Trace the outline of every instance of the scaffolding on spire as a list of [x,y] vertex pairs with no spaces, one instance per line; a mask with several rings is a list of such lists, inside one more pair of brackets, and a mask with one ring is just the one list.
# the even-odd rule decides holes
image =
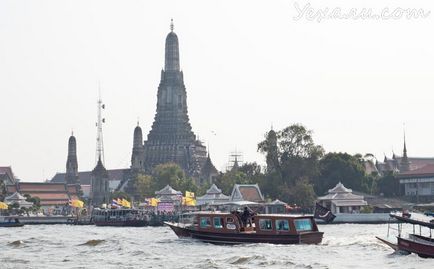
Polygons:
[[237,149],[234,150],[236,151],[231,152],[229,156],[229,162],[227,167],[227,171],[230,171],[235,168],[236,169],[238,169],[243,163],[243,157],[242,152],[237,151]]

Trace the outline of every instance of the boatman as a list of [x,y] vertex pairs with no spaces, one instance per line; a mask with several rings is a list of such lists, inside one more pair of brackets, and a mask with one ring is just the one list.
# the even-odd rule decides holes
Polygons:
[[251,209],[246,206],[244,209],[243,213],[241,217],[244,227],[247,227],[247,223],[249,223],[250,228],[252,226],[252,222],[251,219],[254,214],[254,213]]

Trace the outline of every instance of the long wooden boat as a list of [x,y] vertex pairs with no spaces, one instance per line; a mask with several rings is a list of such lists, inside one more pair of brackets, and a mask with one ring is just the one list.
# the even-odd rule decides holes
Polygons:
[[[434,240],[433,236],[432,229],[434,229],[434,223],[431,219],[431,221],[418,220],[413,218],[400,215],[396,214],[390,214],[391,218],[398,220],[398,229],[397,227],[398,234],[396,237],[396,242],[391,241],[390,239],[386,239],[379,237],[376,238],[389,246],[395,250],[404,251],[410,253],[414,253],[424,258],[434,258]],[[402,224],[413,224],[413,233],[408,234],[408,236],[404,236],[402,230]],[[425,235],[422,235],[422,227],[429,228],[429,236]],[[419,226],[419,234],[416,233],[416,226]],[[388,231],[389,235],[390,226],[389,224]]]
[[135,209],[94,209],[92,213],[92,219],[93,223],[97,226],[106,226],[139,227],[149,226],[149,220],[147,215],[140,211]]
[[323,232],[319,232],[313,216],[302,216],[270,214],[259,214],[252,217],[250,225],[246,225],[241,219],[240,214],[233,212],[229,213],[217,212],[198,212],[196,213],[181,217],[178,223],[172,222],[165,222],[175,233],[179,238],[191,238],[210,243],[221,244],[265,243],[276,244],[317,244],[322,242]]
[[24,226],[24,224],[20,222],[18,218],[14,217],[0,217],[0,227],[20,227]]

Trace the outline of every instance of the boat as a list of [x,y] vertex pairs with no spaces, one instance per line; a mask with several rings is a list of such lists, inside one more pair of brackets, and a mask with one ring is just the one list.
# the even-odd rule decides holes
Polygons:
[[[391,229],[389,224],[388,229],[388,233],[387,238],[376,237],[381,241],[396,251],[404,252],[409,254],[413,253],[423,258],[434,258],[434,240],[432,231],[434,228],[434,220],[429,221],[412,218],[410,214],[390,214],[390,218],[398,220],[398,229],[397,227],[398,234],[394,240],[389,235]],[[409,224],[413,225],[413,231],[406,236],[405,237],[402,228],[403,224]],[[422,234],[422,228],[429,228],[429,237],[426,232],[426,234]],[[417,229],[420,233],[416,233]]]
[[321,243],[324,233],[319,231],[313,216],[299,215],[273,214],[256,214],[251,217],[249,221],[244,221],[240,212],[224,212],[202,211],[187,214],[180,217],[178,222],[165,222],[165,224],[171,228],[179,238],[187,238],[196,239],[204,242],[218,244],[233,244],[256,243],[283,244],[317,244]]
[[19,219],[16,217],[8,217],[10,216],[5,217],[1,216],[0,219],[0,227],[21,227],[25,225],[22,223],[20,223]]
[[136,227],[143,227],[149,225],[149,216],[143,211],[136,209],[125,209],[118,208],[114,209],[94,209],[92,213],[92,219],[93,223],[97,226],[113,226]]

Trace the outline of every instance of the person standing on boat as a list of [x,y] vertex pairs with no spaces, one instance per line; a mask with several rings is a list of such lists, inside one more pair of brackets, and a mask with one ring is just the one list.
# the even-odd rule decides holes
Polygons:
[[252,224],[251,218],[253,217],[254,213],[251,209],[246,206],[244,209],[243,213],[241,217],[244,227],[248,227],[247,226],[248,223],[251,228]]

